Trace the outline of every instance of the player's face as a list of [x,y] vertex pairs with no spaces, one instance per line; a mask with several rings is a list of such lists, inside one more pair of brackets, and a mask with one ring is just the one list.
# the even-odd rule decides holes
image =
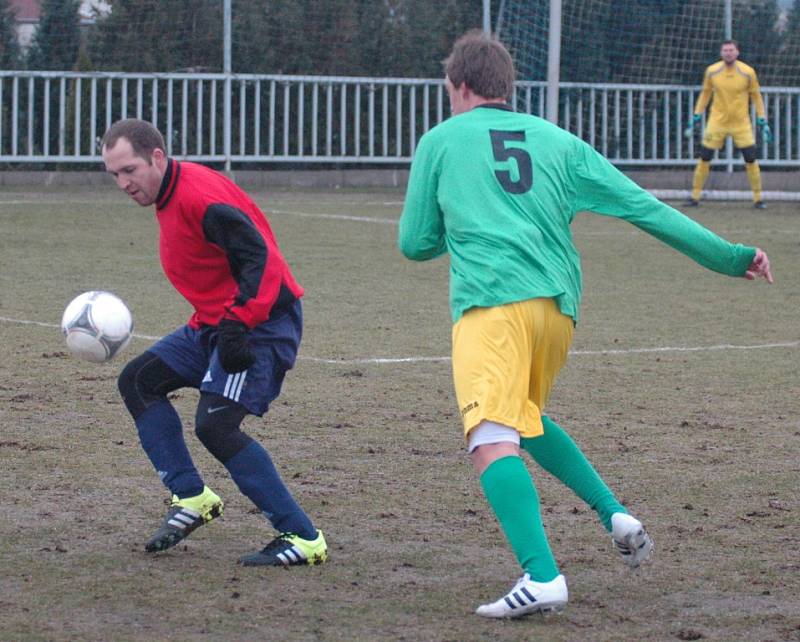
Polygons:
[[457,115],[467,110],[465,100],[460,88],[456,88],[447,76],[445,79],[445,86],[449,97],[451,108],[452,115]]
[[721,57],[726,64],[731,64],[738,59],[739,51],[735,45],[731,44],[724,44],[721,48]]
[[142,206],[152,205],[156,201],[164,175],[166,171],[167,160],[163,150],[155,149],[149,161],[135,154],[130,141],[125,138],[120,138],[112,148],[103,147],[102,156],[106,167],[106,171],[114,176],[118,187],[124,191],[137,203]]

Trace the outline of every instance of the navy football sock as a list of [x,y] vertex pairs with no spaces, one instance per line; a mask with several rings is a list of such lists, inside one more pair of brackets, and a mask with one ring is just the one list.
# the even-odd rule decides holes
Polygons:
[[135,421],[141,444],[164,484],[172,493],[180,498],[191,497],[202,493],[204,488],[203,481],[194,465],[185,443],[180,418],[172,405],[166,399],[149,406]]
[[267,451],[258,442],[252,441],[249,445],[224,463],[242,493],[248,497],[265,515],[277,531],[293,533],[303,538],[312,540],[317,537],[317,532],[310,519],[294,499],[284,484]]

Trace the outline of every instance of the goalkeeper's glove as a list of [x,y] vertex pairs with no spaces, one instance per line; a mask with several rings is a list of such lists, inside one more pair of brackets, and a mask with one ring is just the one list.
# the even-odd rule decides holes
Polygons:
[[764,142],[769,143],[772,141],[772,137],[771,130],[765,118],[757,118],[757,124],[762,130],[762,134]]
[[218,325],[217,348],[219,360],[224,370],[229,373],[237,373],[248,369],[255,361],[255,356],[247,342],[248,328],[244,323],[233,319],[222,319]]
[[692,119],[687,127],[684,132],[684,133],[687,138],[691,138],[695,130],[699,129],[702,119],[702,114],[694,114]]

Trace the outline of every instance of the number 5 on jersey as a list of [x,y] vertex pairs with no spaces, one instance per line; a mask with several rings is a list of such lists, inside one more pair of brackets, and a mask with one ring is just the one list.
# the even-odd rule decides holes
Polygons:
[[515,142],[525,142],[526,138],[524,131],[510,131],[490,130],[490,134],[494,159],[498,162],[507,162],[512,159],[516,162],[518,176],[517,180],[512,180],[512,172],[508,170],[495,170],[495,175],[505,191],[514,194],[521,194],[527,192],[532,187],[533,172],[531,158],[527,151],[518,147],[508,147],[506,143]]

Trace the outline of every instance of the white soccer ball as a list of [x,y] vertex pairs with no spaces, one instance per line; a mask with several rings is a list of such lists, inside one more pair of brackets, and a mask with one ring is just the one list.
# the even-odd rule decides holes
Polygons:
[[69,303],[64,312],[61,325],[67,346],[72,353],[82,359],[97,363],[107,361],[113,358],[127,346],[132,336],[133,328],[132,315],[123,301],[113,294],[103,291],[89,291],[78,296]]

